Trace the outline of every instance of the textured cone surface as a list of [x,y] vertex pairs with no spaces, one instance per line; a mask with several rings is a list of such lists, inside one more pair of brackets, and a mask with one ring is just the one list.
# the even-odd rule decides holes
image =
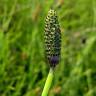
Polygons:
[[48,12],[48,16],[46,17],[45,24],[45,51],[47,59],[47,60],[51,67],[55,67],[57,63],[58,65],[60,58],[61,43],[61,35],[60,26],[59,25],[57,16],[55,11],[53,10],[51,10]]

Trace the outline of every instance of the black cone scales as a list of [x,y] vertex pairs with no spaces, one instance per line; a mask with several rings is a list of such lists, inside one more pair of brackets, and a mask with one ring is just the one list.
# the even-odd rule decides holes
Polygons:
[[44,35],[45,39],[45,52],[47,60],[51,67],[54,67],[59,63],[60,59],[61,44],[61,34],[60,27],[58,21],[57,14],[56,16],[56,11],[55,11],[51,9],[48,13],[48,14],[45,21],[45,37]]

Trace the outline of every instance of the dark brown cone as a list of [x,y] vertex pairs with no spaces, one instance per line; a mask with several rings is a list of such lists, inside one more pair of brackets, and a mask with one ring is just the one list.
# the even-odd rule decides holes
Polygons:
[[45,37],[44,35],[45,39],[45,52],[47,59],[47,60],[51,67],[54,67],[59,63],[60,59],[61,44],[61,35],[60,26],[59,25],[57,16],[55,11],[51,9],[48,13],[48,14],[45,21]]

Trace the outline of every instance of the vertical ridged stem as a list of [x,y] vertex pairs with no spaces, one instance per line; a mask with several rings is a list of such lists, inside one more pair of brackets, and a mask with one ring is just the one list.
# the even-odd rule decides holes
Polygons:
[[52,83],[53,78],[54,76],[53,71],[54,71],[51,67],[46,81],[46,82],[41,96],[47,96]]

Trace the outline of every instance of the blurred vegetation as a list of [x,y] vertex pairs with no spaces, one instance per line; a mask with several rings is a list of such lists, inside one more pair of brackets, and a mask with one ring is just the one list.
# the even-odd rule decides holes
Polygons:
[[56,67],[55,72],[54,82],[49,94],[49,96],[96,96],[96,1],[88,0],[0,0],[0,96],[40,96],[49,70],[49,68],[48,63],[47,65],[45,61],[44,50],[44,37],[43,39],[44,31],[44,21],[47,14],[50,8],[53,7],[57,12],[62,33],[62,41],[61,60],[60,64]]

